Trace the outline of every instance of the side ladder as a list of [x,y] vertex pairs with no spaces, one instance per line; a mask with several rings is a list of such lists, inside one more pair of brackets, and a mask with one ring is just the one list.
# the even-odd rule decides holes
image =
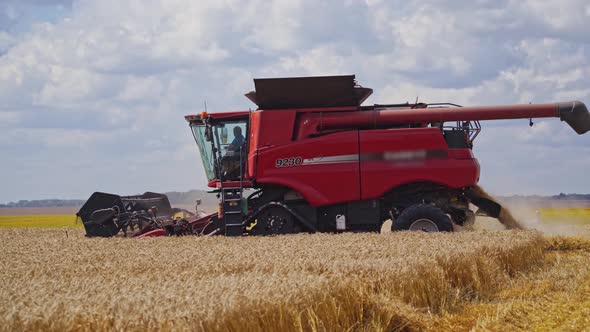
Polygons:
[[243,233],[243,227],[242,223],[243,219],[242,198],[242,188],[226,188],[221,188],[223,221],[225,226],[225,236],[241,236]]
[[240,166],[239,171],[239,177],[240,187],[224,187],[222,181],[221,192],[223,220],[225,227],[225,236],[239,236],[243,235],[243,217],[244,217],[242,204],[243,198],[243,191],[244,189],[242,184],[244,171],[243,166],[243,147],[240,145],[239,156],[240,156],[239,161]]

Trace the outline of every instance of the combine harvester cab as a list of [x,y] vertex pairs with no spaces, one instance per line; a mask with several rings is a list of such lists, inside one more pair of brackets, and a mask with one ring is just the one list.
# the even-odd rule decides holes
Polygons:
[[559,118],[567,123],[580,135],[590,130],[590,115],[585,105],[579,101],[542,104],[467,107],[447,103],[414,103],[360,106],[373,90],[359,86],[352,75],[343,76],[266,79],[254,79],[256,90],[245,95],[259,107],[254,111],[194,114],[186,116],[198,147],[209,183],[220,199],[218,213],[211,216],[210,225],[216,234],[235,235],[267,235],[306,232],[379,231],[385,220],[392,219],[392,230],[453,231],[455,225],[466,226],[474,222],[475,214],[469,207],[470,203],[478,206],[481,212],[493,217],[502,217],[502,207],[477,187],[480,167],[472,152],[474,141],[481,129],[480,121],[503,119]]

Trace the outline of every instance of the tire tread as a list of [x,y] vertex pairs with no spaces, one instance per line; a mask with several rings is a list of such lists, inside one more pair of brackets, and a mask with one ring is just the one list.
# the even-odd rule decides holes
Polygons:
[[414,221],[424,218],[432,220],[442,232],[453,232],[453,226],[449,216],[445,214],[443,210],[436,206],[428,204],[416,204],[404,209],[397,219],[392,224],[392,231],[408,230]]

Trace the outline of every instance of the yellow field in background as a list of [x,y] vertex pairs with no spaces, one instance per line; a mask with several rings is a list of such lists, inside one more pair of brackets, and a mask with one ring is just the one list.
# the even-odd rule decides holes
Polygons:
[[80,221],[76,221],[76,215],[7,215],[5,216],[0,216],[0,228],[49,228],[72,227],[82,227],[82,223]]
[[590,224],[590,208],[544,208],[538,210],[539,218],[542,222],[558,223],[581,224]]

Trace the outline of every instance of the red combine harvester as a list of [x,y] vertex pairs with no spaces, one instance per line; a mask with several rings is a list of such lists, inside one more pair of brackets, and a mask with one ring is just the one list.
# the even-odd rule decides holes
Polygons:
[[[379,231],[386,220],[392,219],[392,230],[452,231],[454,224],[464,226],[474,223],[475,214],[470,209],[470,202],[491,217],[498,217],[502,206],[472,190],[479,180],[479,165],[472,152],[473,143],[481,129],[479,120],[524,119],[556,117],[566,122],[580,135],[590,130],[590,114],[582,102],[476,107],[467,107],[446,103],[413,103],[360,106],[373,91],[356,84],[354,75],[344,76],[261,79],[254,80],[256,90],[245,95],[259,107],[254,111],[207,113],[186,116],[198,147],[209,184],[220,197],[218,213],[201,218],[187,219],[183,234],[266,235],[304,232]],[[148,231],[141,236],[171,235],[175,226]],[[116,213],[101,212],[116,218]]]

